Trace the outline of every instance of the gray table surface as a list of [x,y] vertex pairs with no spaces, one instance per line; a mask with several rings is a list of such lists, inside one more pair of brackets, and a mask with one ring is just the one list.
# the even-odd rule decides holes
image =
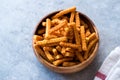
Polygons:
[[[111,51],[112,50],[120,44],[120,0],[0,0],[0,80],[93,80],[95,74],[101,65],[104,60]],[[41,18],[51,12],[71,7],[72,6],[76,6],[78,11],[80,11],[90,17],[97,27],[100,37],[100,44],[98,52],[98,54],[92,63],[85,69],[79,72],[71,74],[61,74],[53,72],[43,66],[36,58],[33,52],[31,44],[32,44],[32,35],[36,25],[40,20]]]

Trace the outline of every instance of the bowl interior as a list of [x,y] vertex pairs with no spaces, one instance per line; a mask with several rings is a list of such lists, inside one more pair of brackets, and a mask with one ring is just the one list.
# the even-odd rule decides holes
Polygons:
[[[79,71],[83,69],[89,65],[93,60],[95,57],[96,56],[99,44],[99,40],[95,46],[94,47],[94,51],[93,49],[92,53],[88,59],[81,63],[80,64],[68,67],[65,67],[55,66],[47,61],[37,53],[34,49],[34,46],[33,49],[35,54],[39,61],[44,65],[50,69],[56,72],[61,73],[71,73]],[[87,24],[91,32],[95,32],[97,34],[98,40],[99,38],[98,32],[93,22],[85,15],[80,12],[79,13],[81,21],[82,20]],[[33,35],[37,35],[37,31],[42,28],[42,22],[47,20],[46,19],[46,18],[50,18],[55,14],[59,12],[60,11],[56,11],[56,12],[51,13],[44,17],[39,23],[36,27],[36,28]],[[67,14],[68,17],[70,14]]]

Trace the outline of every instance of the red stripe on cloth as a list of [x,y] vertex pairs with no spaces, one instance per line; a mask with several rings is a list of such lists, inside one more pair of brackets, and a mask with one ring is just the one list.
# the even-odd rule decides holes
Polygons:
[[97,71],[96,76],[103,80],[105,80],[106,76],[106,75],[100,72],[98,72]]

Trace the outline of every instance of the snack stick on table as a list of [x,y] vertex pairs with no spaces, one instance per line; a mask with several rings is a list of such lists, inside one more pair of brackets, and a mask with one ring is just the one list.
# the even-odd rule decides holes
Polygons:
[[91,36],[86,37],[86,41],[87,39],[88,41],[89,42],[94,39],[96,38],[96,33],[95,32],[90,35]]
[[85,27],[83,26],[81,26],[80,34],[81,36],[82,48],[83,51],[87,51],[87,46],[85,33]]
[[38,41],[35,43],[41,46],[45,46],[49,44],[59,43],[59,42],[63,41],[67,41],[67,38],[65,37],[58,37],[60,38],[55,38],[48,40]]
[[75,11],[73,12],[71,12],[70,18],[69,22],[72,23],[70,22],[74,22]]
[[74,5],[73,7],[63,10],[54,15],[52,18],[53,19],[57,18],[64,15],[65,14],[72,12],[76,10],[76,7]]
[[38,45],[34,44],[33,46],[34,46],[35,51],[39,54],[45,59],[47,59],[47,58],[44,52],[43,51]]
[[69,47],[75,49],[77,49],[81,51],[81,45],[70,43],[64,42],[60,42],[59,44],[64,47]]
[[48,17],[46,20],[46,26],[45,37],[46,39],[49,35],[49,33],[51,26],[51,21]]
[[64,58],[63,57],[63,55],[59,54],[55,56],[55,58],[56,60]]
[[97,43],[98,39],[99,38],[96,38],[90,42],[88,46],[88,50],[84,53],[84,59],[87,59],[89,57],[89,53],[92,47]]
[[46,51],[44,50],[46,56],[49,61],[51,62],[55,60],[53,56],[51,55],[49,51]]
[[56,49],[54,48],[53,47],[52,51],[54,55],[54,56],[58,55],[58,53]]
[[80,62],[83,62],[84,60],[84,59],[80,52],[76,51],[76,55]]
[[53,61],[53,65],[57,66],[61,64],[66,61],[70,61],[74,59],[72,58],[63,58],[55,61]]
[[61,28],[66,25],[67,25],[67,21],[65,19],[64,21],[60,21],[62,22],[60,23],[54,27],[50,29],[49,33],[51,33]]
[[62,66],[65,67],[73,66],[74,65],[79,64],[76,62],[63,62]]
[[80,19],[79,14],[80,13],[76,12],[75,17],[76,27],[79,28],[80,26]]

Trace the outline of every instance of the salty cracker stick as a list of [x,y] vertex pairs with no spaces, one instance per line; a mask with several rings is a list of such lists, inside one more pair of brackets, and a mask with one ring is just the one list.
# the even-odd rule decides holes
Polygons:
[[67,23],[65,19],[64,21],[63,21],[56,26],[50,29],[49,33],[51,33],[61,28],[66,25],[67,25]]
[[55,61],[53,61],[53,65],[57,66],[61,64],[66,61],[70,61],[74,59],[72,58],[63,58]]
[[66,49],[65,47],[62,47],[61,54],[64,55],[65,55]]
[[73,7],[63,10],[53,16],[52,19],[58,18],[59,17],[65,14],[72,12],[76,10],[76,7],[74,5]]
[[79,49],[77,50],[81,51],[81,45],[71,43],[63,42],[58,43],[60,44],[60,46],[73,48],[74,49]]
[[54,56],[58,55],[58,53],[56,49],[54,48],[53,47],[52,51],[54,55]]
[[49,44],[59,43],[59,42],[63,41],[67,41],[67,38],[65,37],[61,37],[57,38],[54,38],[49,40],[45,40],[36,42],[36,44],[37,44],[41,46],[45,46]]
[[73,53],[69,52],[65,52],[64,57],[74,57],[76,55]]
[[39,29],[37,33],[40,34],[46,33],[45,32],[45,28],[40,28],[42,29]]
[[74,27],[74,32],[76,44],[79,44],[80,46],[81,42],[81,41],[79,33],[77,30],[77,26],[74,25],[73,29]]
[[46,46],[48,47],[43,47],[43,50],[48,51],[52,51],[52,49],[54,48],[50,47]]
[[85,36],[86,38],[85,34],[85,30],[84,26],[81,26],[80,34],[81,36],[82,48],[83,51],[87,51],[87,46],[86,40]]
[[51,55],[49,51],[46,51],[44,50],[46,56],[50,62],[54,61],[54,57]]
[[83,56],[81,55],[82,54],[77,51],[76,52],[76,55],[80,62],[83,62],[84,60]]
[[65,67],[73,66],[74,65],[79,64],[76,62],[63,62],[62,66]]
[[80,13],[76,12],[75,17],[76,26],[77,28],[80,27],[80,19],[79,14]]
[[69,22],[71,22],[69,23],[74,22],[75,10],[73,13],[72,11],[70,17]]
[[61,52],[62,48],[60,46],[56,46],[57,51]]
[[43,37],[42,36],[34,35],[33,38],[33,42],[36,43],[38,41],[43,40]]
[[84,53],[84,59],[87,59],[89,56],[89,52],[93,46],[97,43],[98,39],[99,38],[96,38],[90,42],[88,46],[88,50]]
[[55,56],[55,58],[56,60],[64,58],[63,57],[63,55],[59,54]]
[[95,32],[90,35],[91,36],[86,37],[86,40],[89,42],[95,38],[96,38],[96,33]]
[[87,38],[90,34],[91,36],[91,33],[89,29],[87,29],[86,32],[86,36]]
[[49,31],[51,27],[51,21],[48,17],[46,20],[46,26],[45,37],[46,39],[49,35]]
[[38,45],[35,44],[33,45],[35,50],[39,55],[40,53],[40,57],[41,56],[45,59],[47,60],[47,58],[44,52],[43,51]]

